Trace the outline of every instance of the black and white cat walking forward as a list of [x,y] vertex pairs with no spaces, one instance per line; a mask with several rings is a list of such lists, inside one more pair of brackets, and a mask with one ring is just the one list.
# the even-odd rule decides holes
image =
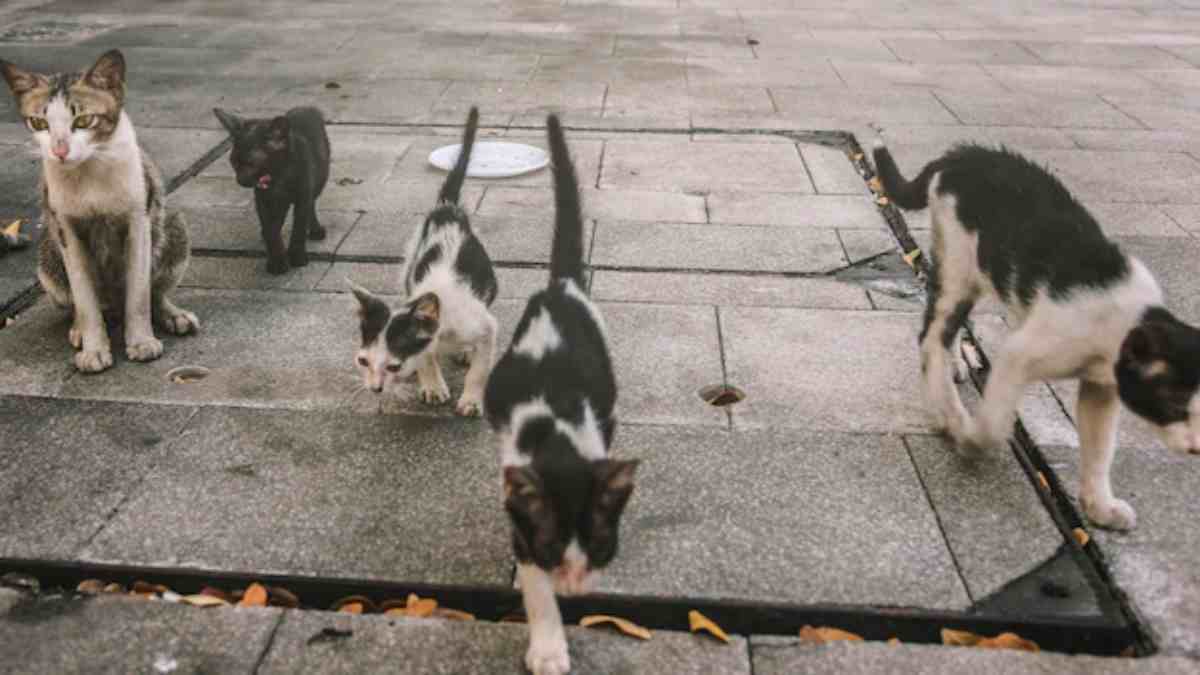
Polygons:
[[[873,154],[885,191],[898,205],[909,210],[929,207],[933,234],[933,266],[921,340],[921,355],[926,393],[940,422],[961,448],[973,451],[998,446],[1008,438],[1022,392],[1029,383],[1045,379],[1079,378],[1077,416],[1081,454],[1081,502],[1089,518],[1098,525],[1126,530],[1136,525],[1135,509],[1113,495],[1110,478],[1120,402],[1155,426],[1171,450],[1200,452],[1200,331],[1178,320],[1165,308],[1158,283],[1140,261],[1126,255],[1104,235],[1095,220],[1053,175],[1013,152],[962,145],[927,165],[911,183],[903,178],[887,149],[878,145]],[[1007,305],[1012,331],[995,356],[981,406],[974,418],[966,411],[952,382],[952,348],[975,301],[992,293]]]
[[450,394],[438,361],[439,350],[468,355],[470,363],[456,413],[465,416],[481,415],[484,389],[495,356],[497,324],[489,309],[498,291],[492,263],[470,225],[468,214],[458,204],[478,123],[478,110],[471,108],[459,157],[439,192],[438,204],[408,241],[402,272],[405,299],[394,312],[381,300],[359,286],[351,285],[359,303],[362,343],[355,359],[367,388],[379,393],[393,389],[416,372],[421,400],[431,405],[449,401]]
[[571,664],[555,595],[586,592],[596,570],[608,564],[616,554],[619,519],[632,490],[637,460],[619,461],[607,457],[615,428],[616,384],[606,344],[604,321],[584,291],[583,226],[577,182],[558,118],[551,116],[547,123],[555,186],[556,216],[549,286],[531,297],[510,346],[491,374],[485,400],[487,417],[499,437],[506,511],[510,516],[518,573],[531,635],[526,664],[535,675],[556,675],[568,672]]
[[187,228],[181,214],[165,212],[165,192],[158,169],[140,147],[131,120],[124,111],[126,64],[120,50],[104,53],[85,73],[45,75],[24,71],[0,59],[0,69],[42,154],[42,216],[46,229],[40,243],[37,275],[42,286],[56,304],[73,309],[73,321],[67,339],[77,350],[73,363],[82,372],[99,372],[113,365],[111,345],[103,314],[106,309],[123,315],[126,356],[133,361],[158,359],[164,348],[153,332],[154,323],[170,333],[184,335],[200,326],[195,315],[174,305],[168,297],[186,270],[190,254]]

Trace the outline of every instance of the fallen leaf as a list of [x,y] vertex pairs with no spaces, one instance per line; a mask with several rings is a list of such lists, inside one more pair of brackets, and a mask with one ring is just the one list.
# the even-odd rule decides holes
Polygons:
[[1136,646],[1131,644],[1124,649],[1120,652],[1119,656],[1125,658],[1132,658],[1136,657]]
[[890,200],[885,196],[878,196],[875,201],[878,205],[882,206],[886,206],[890,204]]
[[751,46],[756,46],[760,44],[759,40],[752,38],[748,38],[747,40],[747,44]]
[[649,630],[622,618],[606,615],[589,615],[581,618],[579,625],[584,627],[588,627],[605,624],[610,624],[615,626],[622,632],[628,635],[644,640],[649,640],[652,634]]
[[915,267],[915,261],[922,253],[920,248],[914,248],[913,250],[908,252],[903,255],[903,259],[910,268]]
[[19,236],[20,232],[21,219],[17,219],[4,228],[3,229],[3,234],[11,240],[16,238]]
[[238,602],[238,606],[247,607],[263,607],[267,605],[268,593],[265,587],[256,582],[250,585],[245,591],[242,597]]
[[409,615],[421,618],[426,617],[431,615],[438,605],[437,601],[431,598],[421,598],[415,594],[410,594],[407,599],[407,608]]
[[205,594],[183,595],[181,601],[189,605],[202,608],[222,606],[228,606],[230,603],[221,598],[211,595]]
[[343,186],[353,185],[357,185],[363,183],[363,179],[360,179],[348,177],[344,177],[336,181],[338,185]]
[[[358,614],[378,612],[378,609],[371,599],[361,595],[351,595],[343,598],[335,602],[330,608],[334,611]],[[352,605],[357,605],[357,608],[347,607]]]
[[975,634],[968,631],[961,631],[945,628],[941,629],[941,636],[943,645],[952,646],[973,646],[981,640],[981,636]]
[[217,598],[223,601],[227,604],[233,604],[233,597],[228,593],[220,589],[210,586],[206,586],[201,589],[200,594]]
[[325,84],[325,88],[333,90],[334,89],[340,89],[341,85],[335,81],[330,81]]
[[868,185],[869,189],[878,194],[882,194],[884,190],[881,182],[878,176],[874,176],[868,181]]
[[144,581],[136,580],[131,588],[132,591],[136,593],[150,593],[157,594],[169,590],[166,586],[159,584],[151,584]]
[[520,611],[507,614],[500,619],[500,622],[505,623],[527,623],[527,617],[522,613]]
[[1083,529],[1078,527],[1073,529],[1072,533],[1075,539],[1078,543],[1080,547],[1085,547],[1090,541],[1090,535]]
[[459,610],[439,607],[433,611],[433,617],[451,620],[470,621],[475,621],[476,617],[471,613]]
[[267,587],[269,600],[269,604],[273,606],[279,606],[289,608],[297,608],[301,605],[297,596],[286,589],[275,586]]
[[691,610],[688,614],[690,631],[694,633],[701,630],[706,631],[723,642],[728,643],[730,640],[728,636],[720,627],[697,610]]
[[832,627],[813,627],[809,625],[805,625],[800,629],[799,636],[802,640],[818,644],[822,644],[835,641],[863,641],[862,637],[856,634],[840,629]]
[[114,582],[115,583],[110,583],[104,587],[103,592],[108,593],[124,593],[125,589],[122,585]]
[[76,589],[77,592],[93,595],[103,592],[104,588],[104,584],[101,580],[95,579],[88,579],[79,583]]
[[153,592],[146,592],[130,591],[129,596],[137,597],[148,600],[157,599],[157,594]]
[[338,612],[353,614],[363,614],[363,604],[358,602],[350,602],[344,604],[338,608]]
[[1050,490],[1050,486],[1047,479],[1043,473],[1039,471],[1036,475],[1039,485],[1045,490]]
[[890,637],[886,642],[886,644],[891,645],[899,645],[902,643],[901,642],[898,638],[894,637]]
[[1036,652],[1040,651],[1037,644],[1029,640],[1022,638],[1014,633],[1006,632],[990,638],[975,634],[968,631],[961,631],[944,628],[941,631],[943,645],[973,647],[995,649],[1012,649]]

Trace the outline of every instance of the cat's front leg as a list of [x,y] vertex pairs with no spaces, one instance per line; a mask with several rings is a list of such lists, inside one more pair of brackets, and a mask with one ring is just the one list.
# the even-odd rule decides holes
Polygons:
[[1111,485],[1110,469],[1115,451],[1117,422],[1120,411],[1119,397],[1115,386],[1080,380],[1076,414],[1079,433],[1081,460],[1081,480],[1080,501],[1087,516],[1095,525],[1118,530],[1129,530],[1136,526],[1136,512],[1128,503],[1114,496]]
[[489,313],[485,313],[484,335],[474,344],[469,368],[465,376],[464,390],[456,406],[456,413],[462,416],[478,416],[482,414],[484,392],[493,363],[496,344],[497,324],[495,318]]
[[151,304],[151,268],[152,264],[151,225],[147,215],[142,213],[134,217],[130,225],[126,245],[126,290],[124,324],[127,356],[134,361],[148,361],[156,359],[162,354],[163,345],[153,334]]
[[419,391],[419,396],[422,402],[431,405],[437,405],[447,402],[450,398],[450,391],[444,379],[438,362],[436,345],[429,347],[420,357],[421,361],[417,371]]
[[297,200],[294,209],[293,224],[288,249],[288,258],[290,263],[294,268],[308,265],[307,243],[311,229],[316,224],[315,211],[315,206],[312,196],[308,195]]
[[282,228],[289,206],[286,202],[282,203],[265,195],[265,190],[255,190],[256,211],[260,221],[261,234],[266,248],[267,256],[267,271],[271,274],[278,275],[287,272],[289,268],[288,256],[282,239]]
[[526,667],[535,675],[565,675],[571,668],[566,638],[553,587],[553,582],[549,574],[533,564],[520,563],[517,572],[530,632],[530,644],[525,657]]
[[[111,344],[103,320],[102,313],[94,281],[95,274],[90,255],[71,227],[60,223],[56,229],[61,242],[63,258],[70,288],[74,313],[70,338],[74,345],[77,341],[79,350],[74,357],[74,364],[79,371],[92,373],[102,371],[112,366]],[[49,237],[56,233],[50,232]]]

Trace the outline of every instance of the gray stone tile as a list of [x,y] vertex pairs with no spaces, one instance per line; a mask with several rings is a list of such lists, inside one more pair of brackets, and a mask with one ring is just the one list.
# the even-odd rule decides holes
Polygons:
[[1103,98],[1150,129],[1157,130],[1184,130],[1191,133],[1200,128],[1200,107],[1191,97],[1167,94],[1155,97],[1150,95],[1134,96],[1111,94]]
[[574,32],[568,33],[546,32],[523,32],[503,33],[493,32],[486,35],[479,52],[484,55],[499,54],[523,54],[534,53],[542,55],[564,55],[571,54],[592,57],[612,56],[617,36],[609,32]]
[[1195,262],[1200,254],[1200,240],[1151,237],[1117,237],[1117,241],[1125,252],[1143,261],[1155,276],[1163,289],[1168,307],[1181,319],[1195,325],[1200,324],[1200,295],[1195,292]]
[[[1105,233],[1112,236],[1189,237],[1190,233],[1170,216],[1171,208],[1181,208],[1180,205],[1164,205],[1128,203],[1089,202],[1087,208],[1100,224]],[[1187,207],[1194,210],[1194,206]]]
[[[705,196],[673,192],[584,188],[580,189],[583,209],[587,217],[607,221],[615,220],[630,221],[696,223],[706,223]],[[479,205],[478,213],[480,218],[526,216],[549,223],[554,219],[554,193],[545,187],[531,188],[507,187],[495,186],[488,189]]]
[[877,89],[881,87],[900,88],[912,88],[915,96],[918,88],[946,89],[968,91],[995,91],[999,84],[980,65],[972,63],[910,63],[834,61],[833,66],[849,87],[855,89]]
[[148,406],[29,398],[10,396],[0,406],[0,433],[5,439],[5,456],[0,462],[0,497],[7,506],[0,518],[0,556],[19,558],[70,559],[104,526],[111,513],[137,490],[143,477],[174,443],[194,410],[179,406]]
[[898,246],[891,232],[881,227],[871,229],[855,229],[839,231],[838,235],[851,263],[856,263],[898,250]]
[[[399,184],[417,184],[427,186],[419,211],[423,213],[431,208],[446,174],[430,165],[428,159],[431,152],[442,146],[459,143],[461,130],[453,130],[453,136],[424,136],[417,138],[396,167],[386,187],[390,192],[401,189]],[[568,143],[580,185],[594,185],[599,172],[600,160],[605,141],[592,139],[578,139],[568,131]],[[484,186],[532,186],[550,190],[552,185],[550,172],[545,169],[521,176],[499,179],[467,179],[461,201],[468,204],[476,203]],[[507,134],[503,140],[528,144],[541,148],[546,148],[546,136],[544,131]],[[575,115],[565,115],[562,122],[569,126],[577,122]],[[537,125],[545,125],[545,114],[534,115]],[[485,140],[482,131],[478,141]]]
[[[498,262],[548,262],[553,232],[553,212],[549,211],[537,218],[523,217],[519,214],[512,216],[481,216],[472,218],[472,227],[492,260]],[[400,257],[404,252],[404,247],[413,229],[420,226],[423,217],[416,215],[403,217],[367,212],[338,251],[339,255],[384,255]],[[593,226],[589,220],[585,224],[585,241],[590,239]]]
[[844,194],[863,195],[867,194],[866,183],[851,163],[846,153],[842,149],[813,145],[800,145],[799,149],[819,194]]
[[169,181],[189,167],[225,139],[226,135],[223,131],[196,129],[167,129],[151,127],[138,127],[137,132],[139,142],[154,162],[158,165],[164,180]]
[[569,113],[574,111],[593,112],[600,111],[605,98],[605,82],[559,81],[546,80],[529,82],[521,81],[453,81],[434,105],[434,111],[457,112],[464,118],[472,105],[479,106],[482,112],[494,113],[539,114],[544,116],[550,112]]
[[844,254],[833,230],[810,228],[629,223],[600,223],[595,239],[592,261],[594,265],[659,269],[793,272],[804,273],[830,272],[846,264]]
[[885,39],[884,43],[903,61],[921,63],[1035,64],[1039,62],[1036,57],[1017,43],[1005,40],[953,40],[931,39]]
[[[354,673],[384,671],[406,674],[482,675],[500,672],[523,672],[525,652],[528,646],[528,626],[508,623],[462,622],[308,612],[287,613],[258,672],[266,674],[289,673]],[[568,627],[566,633],[573,672],[584,674],[656,672],[698,675],[717,672],[732,675],[750,675],[747,640],[735,636],[729,645],[685,633],[655,631],[651,641],[636,640],[605,630]],[[334,643],[308,644],[308,639],[328,628],[353,631],[351,635]]]
[[1051,557],[1063,543],[1062,537],[1043,506],[1035,489],[1014,456],[1006,448],[976,462],[966,461],[940,436],[908,436],[906,440],[927,494],[937,513],[958,567],[972,598],[978,601],[999,590],[1009,582],[1032,570]]
[[1164,204],[1159,207],[1171,220],[1186,231],[1194,235],[1200,232],[1200,209],[1196,205]]
[[790,193],[731,192],[721,191],[710,193],[707,197],[710,220],[715,224],[763,225],[876,229],[882,225],[883,221],[878,209],[870,200],[860,196],[816,195],[803,195]]
[[189,180],[170,195],[168,204],[172,207],[184,210],[199,210],[211,208],[236,209],[253,211],[253,194],[251,190],[242,188],[234,181],[226,177],[208,176],[198,176]]
[[684,141],[645,142],[644,141],[607,141],[599,187],[642,190],[662,190],[682,192],[706,192],[717,186],[726,189],[811,193],[812,188],[800,156],[795,147],[771,144],[754,145],[703,143]]
[[199,611],[192,607],[119,596],[77,599],[60,597],[21,602],[0,618],[0,656],[5,664],[23,672],[90,673],[215,672],[252,674],[283,612],[273,608],[246,608]]
[[1046,94],[1051,96],[1100,94],[1113,93],[1134,95],[1161,92],[1160,88],[1139,72],[1115,70],[1111,68],[1090,67],[1026,65],[990,65],[985,67],[989,74],[1005,86],[1016,91],[1035,94]]
[[591,292],[597,300],[623,301],[668,304],[801,307],[835,309],[871,309],[865,291],[854,285],[828,279],[788,278],[765,276],[744,276],[724,274],[687,274],[628,272],[601,270],[594,273]]
[[1112,68],[1187,68],[1190,64],[1165,50],[1149,45],[1087,44],[1076,42],[1027,42],[1022,45],[1036,54],[1042,62],[1054,65],[1071,65]]
[[800,126],[804,128],[843,128],[872,123],[887,125],[898,124],[955,124],[960,122],[929,92],[894,89],[869,90],[805,89],[782,86],[772,87],[771,91],[781,112],[800,116],[812,122]]
[[1072,192],[1086,203],[1098,201],[1157,203],[1196,203],[1200,198],[1200,163],[1188,155],[1176,153],[1045,150],[1040,150],[1029,153],[1033,158],[1046,164],[1058,175]]
[[[240,208],[191,206],[179,206],[187,221],[190,240],[193,249],[212,249],[224,251],[252,252],[265,254],[265,245],[262,240],[260,224],[253,205]],[[327,231],[327,237],[321,241],[308,241],[307,248],[308,252],[332,253],[360,219],[360,214],[348,211],[335,211],[325,208],[318,202],[318,218]],[[290,235],[291,224],[290,219],[284,226],[285,235]],[[176,204],[172,201],[171,208],[176,208]]]
[[[932,428],[919,385],[919,363],[916,341],[920,321],[913,314],[773,308],[721,308],[722,335],[729,382],[747,389],[747,399],[732,410],[734,428],[779,427],[821,430],[878,433],[924,433]],[[779,358],[781,345],[788,345],[788,358]]]
[[728,59],[756,59],[755,53],[743,37],[732,35],[709,34],[683,37],[650,35],[618,35],[613,55],[622,58],[662,58],[675,59],[691,57],[702,57]]
[[1196,152],[1200,147],[1200,140],[1193,131],[1181,130],[1143,130],[1071,129],[1066,132],[1076,143],[1079,148],[1093,150],[1126,150],[1143,151]]
[[1095,96],[1070,97],[998,92],[990,95],[945,91],[937,94],[964,124],[972,125],[1129,128],[1136,129],[1144,128],[1137,121]]
[[[1072,149],[1078,147],[1071,137],[1078,131],[1074,130],[1067,131],[1039,126],[1011,127],[947,126],[909,125],[890,125],[880,133],[866,127],[856,132],[858,140],[866,151],[876,137],[882,136],[888,143],[894,154],[900,146],[918,146],[936,148],[924,161],[930,160],[956,143],[971,142],[994,145],[1005,145],[1022,151],[1032,148],[1065,148]],[[1101,133],[1116,135],[1136,132],[1100,130]]]
[[779,59],[731,60],[696,57],[687,59],[687,81],[691,85],[826,87],[838,87],[843,85],[834,70],[825,59]]
[[894,54],[880,39],[846,40],[814,35],[808,32],[800,32],[791,37],[780,35],[760,39],[760,44],[755,46],[755,52],[760,58],[809,62],[842,61],[878,62],[897,61]]
[[981,675],[1013,675],[1031,673],[1074,675],[1161,675],[1198,672],[1196,664],[1188,659],[1159,657],[1131,659],[1125,658],[1104,658],[1084,655],[1076,656],[1046,652],[1032,653],[1003,650],[948,648],[936,645],[889,645],[877,642],[861,643],[840,642],[822,645],[804,644],[794,639],[756,638],[752,639],[754,672],[758,675],[805,675],[835,672],[852,672],[864,675],[880,675],[898,672],[945,673],[977,673]]
[[496,480],[496,461],[486,424],[482,420],[438,419],[409,416],[350,416],[326,413],[207,408],[193,419],[169,456],[150,471],[139,490],[81,554],[84,559],[137,565],[166,564],[272,573],[498,586],[508,583],[512,574],[511,542]]
[[[883,604],[956,610],[970,604],[901,440],[893,436],[768,431],[703,433],[693,430],[625,427],[616,437],[620,455],[643,458],[638,484],[623,521],[621,553],[599,581],[598,591],[641,595],[699,597],[805,604]],[[750,401],[765,395],[748,382]],[[891,505],[882,511],[869,505],[879,503]],[[723,513],[717,520],[703,514]],[[845,500],[850,492],[862,498]],[[719,482],[704,477],[723,476]]]
[[61,390],[64,382],[76,373],[73,361],[73,351],[67,340],[71,319],[69,313],[54,306],[44,295],[34,306],[24,311],[0,332],[0,389],[2,393],[42,396],[53,396]]
[[686,83],[684,58],[612,58],[606,57],[588,58],[554,55],[541,57],[536,73],[532,76],[534,80],[615,82],[638,82],[682,85]]
[[600,307],[608,332],[608,342],[619,390],[616,414],[623,424],[664,424],[698,426],[724,426],[728,423],[724,411],[710,406],[699,397],[700,388],[723,382],[716,318],[712,307],[660,305],[604,302]]
[[[321,291],[345,292],[347,288],[347,278],[375,293],[393,295],[401,293],[400,263],[334,263],[315,289]],[[549,271],[542,268],[515,268],[499,267],[494,270],[499,286],[497,298],[525,300],[535,292],[544,289],[548,282]]]
[[184,287],[219,289],[293,290],[298,291],[312,290],[330,269],[331,263],[312,259],[306,267],[290,269],[286,274],[274,275],[266,273],[266,258],[222,257],[212,257],[194,256],[180,285]]

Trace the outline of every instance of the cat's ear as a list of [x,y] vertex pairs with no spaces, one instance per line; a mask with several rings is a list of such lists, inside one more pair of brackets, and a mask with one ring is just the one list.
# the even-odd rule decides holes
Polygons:
[[412,315],[418,320],[424,322],[429,322],[436,325],[440,318],[440,302],[438,297],[434,292],[429,292],[418,298],[413,304]]
[[241,117],[220,108],[214,108],[213,112],[224,128],[233,136],[238,136],[244,127],[244,122]]
[[640,461],[636,460],[600,460],[593,463],[593,471],[597,482],[596,503],[599,508],[610,511],[623,509],[625,503],[632,492],[634,485],[633,478]]
[[35,73],[23,70],[11,63],[0,59],[0,71],[14,96],[18,97],[41,86],[48,86],[48,81],[45,76]]
[[1135,326],[1126,336],[1121,347],[1121,360],[1134,364],[1146,366],[1166,358],[1169,344],[1169,337],[1165,326],[1156,322],[1142,322]]
[[358,302],[358,313],[361,318],[366,316],[373,304],[379,301],[372,293],[365,288],[357,284],[348,278],[345,279],[347,283]]
[[103,54],[85,75],[84,79],[92,86],[100,89],[113,90],[121,89],[125,85],[126,64],[122,53],[116,48]]

